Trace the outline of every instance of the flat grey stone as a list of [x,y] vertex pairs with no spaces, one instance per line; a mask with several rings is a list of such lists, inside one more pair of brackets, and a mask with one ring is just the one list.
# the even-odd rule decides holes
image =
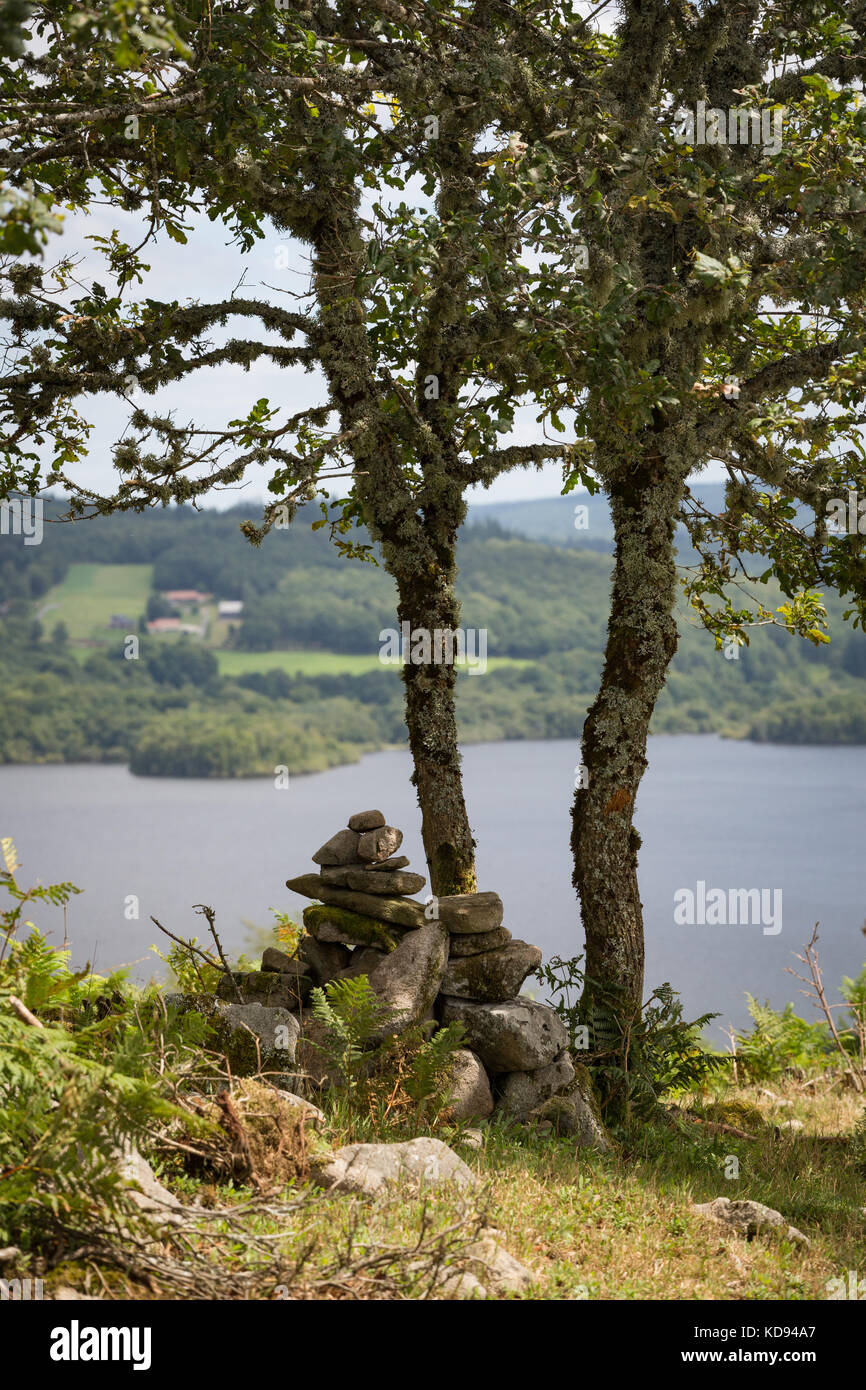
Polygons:
[[511,933],[504,926],[487,932],[471,933],[460,935],[452,934],[450,940],[450,958],[462,958],[481,953],[498,949],[509,944],[512,939]]
[[374,872],[388,870],[396,870],[408,867],[410,862],[406,855],[392,857],[386,860],[373,863],[365,862],[358,866],[369,872]]
[[483,1003],[443,996],[442,1021],[447,1024],[452,1021],[462,1022],[466,1031],[466,1045],[479,1055],[489,1073],[495,1074],[507,1072],[536,1070],[551,1063],[566,1047],[568,1039],[565,1027],[553,1009],[530,1000],[511,1000],[500,1003]]
[[345,870],[346,886],[351,889],[386,896],[410,895],[419,892],[424,887],[426,880],[422,875],[400,871],[377,872],[366,869],[355,869],[350,867]]
[[503,904],[498,894],[494,892],[482,892],[472,894],[450,895],[437,898],[439,919],[451,933],[468,934],[494,930],[502,926]]

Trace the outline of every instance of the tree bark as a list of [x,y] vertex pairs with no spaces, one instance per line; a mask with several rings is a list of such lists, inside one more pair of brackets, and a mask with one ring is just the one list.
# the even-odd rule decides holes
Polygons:
[[[599,691],[585,722],[582,744],[583,784],[576,789],[572,817],[573,881],[579,897],[586,941],[585,980],[581,1009],[590,1030],[590,1047],[594,1053],[612,1053],[621,1067],[627,1055],[629,1027],[639,1018],[643,1000],[644,948],[642,909],[637,878],[637,855],[641,840],[633,824],[636,795],[647,764],[646,744],[650,720],[677,646],[674,523],[682,484],[676,468],[666,468],[656,438],[650,438],[637,464],[621,463],[607,473],[616,545],[611,610],[603,671]],[[625,1087],[609,1089],[606,1100],[614,1113],[628,1109]]]
[[[404,664],[405,710],[409,744],[414,766],[413,779],[422,815],[422,836],[430,874],[431,892],[437,896],[476,891],[474,841],[467,814],[462,779],[455,704],[456,671],[452,662]],[[399,593],[398,615],[400,623],[408,622],[410,632],[420,629],[434,637],[436,631],[453,633],[460,625],[460,607],[453,588],[455,538],[450,558],[419,571],[395,573]]]

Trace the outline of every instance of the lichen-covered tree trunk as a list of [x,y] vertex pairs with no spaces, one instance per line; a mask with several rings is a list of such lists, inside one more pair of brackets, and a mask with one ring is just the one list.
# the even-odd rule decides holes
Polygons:
[[[455,706],[456,671],[452,661],[416,663],[409,661],[403,667],[406,724],[414,767],[413,778],[422,815],[422,836],[430,874],[431,891],[438,896],[476,891],[474,842],[468,818],[463,788]],[[460,609],[453,587],[452,567],[435,564],[422,571],[396,574],[399,595],[398,614],[401,623],[409,623],[409,632],[420,631],[430,634],[435,656],[435,632],[454,632],[460,624]]]
[[[642,911],[637,878],[637,853],[641,840],[632,823],[636,796],[646,765],[646,745],[650,719],[677,645],[674,523],[682,483],[675,469],[666,467],[656,442],[650,439],[642,456],[630,464],[624,461],[608,472],[608,488],[615,531],[616,554],[606,652],[599,691],[585,722],[582,745],[583,775],[574,800],[572,838],[575,888],[578,892],[586,941],[585,982],[582,1006],[593,1050],[623,1051],[616,1039],[640,1013],[643,992],[644,946]],[[615,1111],[625,1103],[624,1095],[606,1097]],[[612,1033],[603,1021],[613,1013],[616,1020]]]

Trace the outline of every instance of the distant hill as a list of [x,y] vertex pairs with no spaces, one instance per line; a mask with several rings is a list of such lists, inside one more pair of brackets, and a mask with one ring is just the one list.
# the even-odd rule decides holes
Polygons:
[[[591,496],[585,492],[576,492],[565,496],[506,502],[479,502],[470,506],[468,520],[470,526],[498,525],[508,532],[550,545],[571,545],[610,552],[613,539],[613,528],[607,501],[601,494]],[[696,485],[693,491],[710,511],[719,512],[724,508],[725,484],[708,482]],[[587,509],[585,528],[574,526],[578,507]]]

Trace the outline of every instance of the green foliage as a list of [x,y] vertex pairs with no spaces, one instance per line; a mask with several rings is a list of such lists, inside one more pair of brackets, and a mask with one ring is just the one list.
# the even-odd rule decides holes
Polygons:
[[320,1045],[334,1080],[328,1094],[352,1122],[367,1121],[379,1132],[390,1127],[405,1127],[408,1121],[416,1133],[423,1122],[432,1123],[448,1107],[448,1071],[454,1052],[463,1045],[464,1030],[462,1024],[452,1024],[431,1033],[427,1025],[417,1025],[395,1032],[395,1011],[373,991],[365,974],[352,979],[336,980],[311,992],[312,1014],[322,1028]]
[[809,1023],[799,1017],[790,1002],[780,1011],[773,1010],[767,1001],[762,1004],[747,993],[748,1009],[754,1025],[750,1033],[737,1033],[736,1042],[738,1058],[750,1078],[757,1081],[774,1079],[791,1067],[812,1068],[829,1066],[834,1054],[832,1039],[824,1022]]
[[568,959],[553,957],[535,972],[548,989],[551,1003],[565,1025],[572,1049],[585,1061],[600,1090],[603,1106],[625,1093],[627,1099],[626,1110],[638,1116],[649,1115],[662,1095],[674,1096],[704,1087],[725,1062],[722,1057],[709,1051],[701,1041],[701,1033],[717,1015],[710,1012],[688,1023],[683,1018],[683,1004],[668,982],[656,987],[637,1019],[624,1021],[619,1011],[603,1005],[591,997],[587,1003],[583,996],[587,978],[580,965],[582,955]]
[[[111,1221],[135,1230],[143,1218],[128,1200],[118,1169],[118,1157],[125,1145],[144,1143],[158,1125],[178,1114],[169,1097],[182,1071],[208,1067],[193,1049],[203,1038],[196,1021],[167,1018],[158,996],[132,992],[121,971],[106,978],[68,968],[69,951],[54,949],[21,915],[25,903],[35,899],[61,906],[75,889],[68,884],[23,890],[14,878],[18,863],[11,840],[2,842],[6,868],[0,879],[13,901],[0,915],[4,946],[0,958],[0,1172],[0,1243],[36,1247],[49,1235],[80,1232]],[[42,1026],[35,1026],[19,1017],[11,1001],[21,1000]]]

